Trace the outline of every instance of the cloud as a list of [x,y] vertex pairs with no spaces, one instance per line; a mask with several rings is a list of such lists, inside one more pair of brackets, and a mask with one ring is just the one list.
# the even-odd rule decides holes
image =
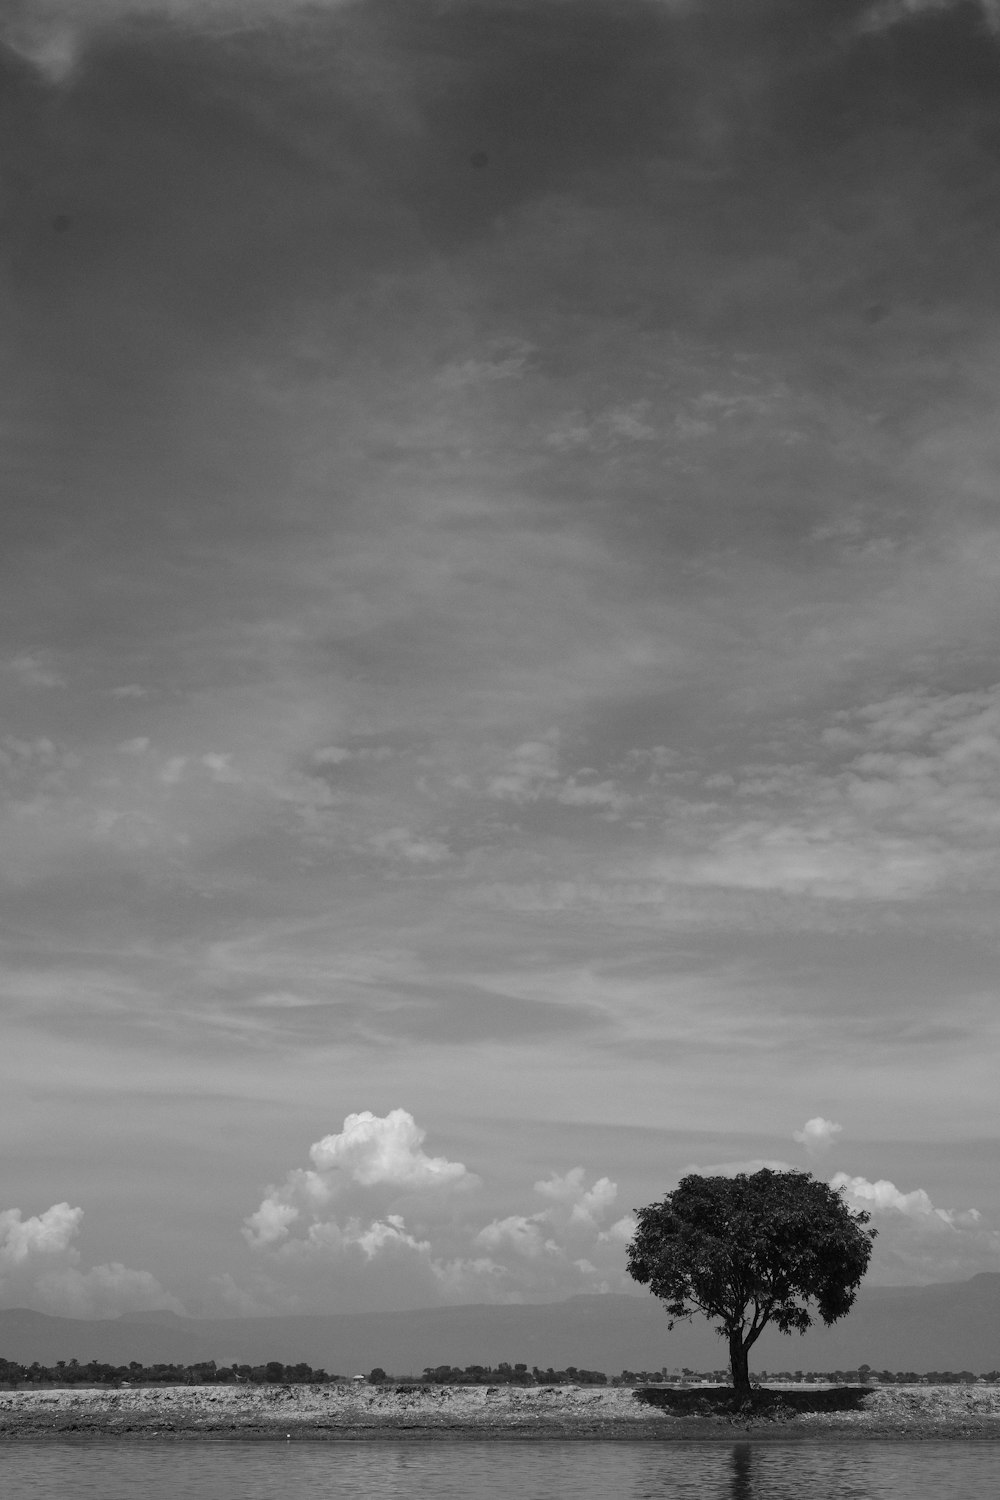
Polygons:
[[73,72],[79,56],[80,38],[78,27],[54,15],[46,19],[40,15],[35,18],[10,22],[0,30],[0,38],[11,50],[35,67],[42,77],[52,84],[59,84],[68,79]]
[[347,1116],[341,1133],[325,1137],[310,1148],[310,1156],[318,1172],[325,1174],[341,1170],[364,1187],[387,1183],[393,1187],[418,1188],[467,1185],[473,1180],[465,1165],[440,1157],[429,1157],[422,1149],[426,1133],[406,1110],[395,1109],[382,1119],[367,1111]]
[[408,1112],[398,1107],[381,1118],[368,1111],[348,1115],[340,1132],[326,1136],[309,1147],[313,1168],[292,1170],[281,1187],[272,1187],[256,1211],[245,1220],[244,1235],[250,1245],[258,1248],[288,1241],[291,1226],[304,1215],[311,1221],[307,1234],[341,1235],[339,1244],[360,1243],[359,1232],[339,1228],[322,1217],[332,1204],[356,1203],[376,1189],[380,1200],[391,1203],[404,1196],[476,1187],[478,1180],[462,1163],[427,1155],[422,1148],[426,1133]]
[[559,779],[557,736],[550,735],[543,739],[523,742],[510,753],[501,772],[489,782],[489,795],[499,800],[508,800],[522,805],[536,800]]
[[960,1211],[935,1208],[925,1190],[917,1189],[904,1193],[889,1180],[881,1179],[874,1182],[860,1176],[852,1176],[839,1171],[831,1180],[831,1186],[837,1189],[843,1188],[847,1196],[856,1202],[877,1211],[892,1211],[919,1222],[926,1222],[935,1219],[947,1225],[968,1227],[979,1223],[981,1217],[975,1209]]
[[34,689],[57,689],[66,687],[66,681],[62,674],[52,665],[50,655],[43,652],[26,652],[9,658],[5,664],[6,670],[24,686]]
[[61,1255],[68,1249],[79,1230],[84,1211],[63,1202],[53,1206],[40,1215],[24,1219],[18,1209],[0,1211],[0,1270],[22,1266],[35,1256]]
[[[966,0],[878,0],[864,15],[860,23],[861,31],[880,32],[926,15],[941,15],[951,10],[966,9]],[[996,31],[1000,25],[1000,7],[997,0],[977,0],[983,20],[991,30]]]
[[549,1179],[536,1182],[534,1188],[537,1193],[558,1203],[571,1205],[570,1223],[594,1226],[603,1219],[617,1197],[617,1185],[606,1177],[599,1178],[588,1190],[584,1185],[584,1167],[575,1167],[561,1177],[554,1173]]
[[128,1311],[166,1308],[182,1314],[183,1306],[147,1271],[131,1269],[119,1262],[103,1263],[82,1271],[79,1267],[80,1254],[74,1243],[82,1225],[83,1209],[62,1202],[26,1219],[18,1209],[0,1210],[0,1299],[7,1305],[30,1305],[46,1312],[73,1317],[115,1316]]
[[499,1301],[562,1296],[574,1291],[598,1291],[625,1286],[622,1246],[635,1230],[632,1215],[612,1219],[618,1186],[606,1176],[590,1180],[582,1165],[550,1174],[533,1185],[540,1209],[504,1213],[483,1225],[478,1196],[464,1190],[481,1184],[464,1164],[429,1155],[423,1150],[424,1133],[405,1110],[398,1109],[381,1118],[367,1111],[348,1117],[342,1130],[311,1147],[312,1169],[291,1171],[281,1188],[272,1188],[257,1210],[244,1221],[243,1237],[256,1255],[257,1269],[248,1287],[229,1282],[223,1292],[228,1306],[267,1308],[301,1306],[321,1287],[357,1305],[394,1306],[475,1300]]
[[972,883],[1000,884],[1000,868],[995,835],[1000,826],[1000,685],[965,693],[941,693],[918,684],[885,698],[833,713],[810,740],[810,758],[746,764],[722,797],[686,809],[687,828],[700,828],[700,848],[688,834],[689,852],[658,859],[655,872],[666,882],[803,896],[818,900],[910,902],[940,890],[966,888]]
[[446,843],[436,839],[415,835],[406,827],[396,827],[371,836],[371,846],[383,857],[399,859],[415,865],[435,865],[450,859],[450,851]]
[[182,1304],[162,1287],[157,1278],[147,1271],[130,1269],[118,1261],[95,1266],[84,1272],[73,1266],[42,1272],[35,1281],[35,1301],[47,1312],[78,1318],[112,1317],[141,1310],[169,1310],[183,1315],[185,1310]]
[[634,1219],[629,1214],[607,1228],[603,1227],[617,1199],[617,1185],[605,1176],[587,1186],[585,1169],[579,1165],[561,1175],[556,1173],[534,1184],[534,1191],[550,1205],[531,1214],[514,1214],[493,1220],[477,1232],[473,1246],[487,1250],[491,1259],[491,1280],[498,1286],[529,1288],[535,1296],[547,1290],[556,1296],[583,1276],[579,1290],[587,1289],[586,1278],[595,1278],[602,1289],[621,1279],[620,1245],[634,1233]]
[[872,1226],[878,1230],[870,1273],[873,1281],[905,1284],[963,1279],[982,1271],[994,1271],[1000,1263],[1000,1231],[988,1225],[977,1209],[937,1208],[923,1188],[904,1191],[887,1179],[870,1180],[839,1171],[830,1179],[830,1186],[842,1192],[850,1207],[870,1212]]
[[503,1219],[495,1220],[480,1230],[476,1237],[476,1243],[494,1253],[504,1251],[531,1259],[535,1259],[545,1254],[560,1257],[560,1248],[552,1238],[545,1233],[546,1215],[538,1214],[533,1216],[511,1215]]
[[552,731],[542,738],[523,742],[510,752],[499,772],[488,781],[487,794],[491,798],[524,806],[545,800],[571,807],[603,809],[606,813],[618,815],[632,801],[610,777],[597,782],[588,779],[594,773],[583,770],[564,777],[560,771],[557,733]]
[[820,1156],[828,1151],[842,1131],[842,1125],[818,1116],[808,1120],[800,1130],[793,1132],[793,1139],[804,1146],[810,1157]]

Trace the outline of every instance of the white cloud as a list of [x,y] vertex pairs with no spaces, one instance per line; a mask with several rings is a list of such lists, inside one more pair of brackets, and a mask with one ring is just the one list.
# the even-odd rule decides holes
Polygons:
[[300,1210],[292,1203],[279,1201],[276,1194],[265,1198],[254,1213],[248,1216],[245,1221],[245,1235],[249,1243],[256,1247],[274,1244],[286,1238],[291,1224],[299,1217]]
[[977,1209],[937,1208],[923,1188],[904,1191],[887,1179],[870,1180],[838,1171],[829,1184],[842,1192],[850,1207],[871,1213],[871,1226],[878,1230],[870,1273],[873,1281],[906,1284],[966,1278],[981,1271],[994,1271],[1000,1268],[1000,1231],[987,1225]]
[[606,1177],[599,1178],[589,1190],[584,1187],[584,1168],[575,1167],[561,1177],[555,1174],[548,1179],[534,1183],[535,1191],[542,1196],[571,1206],[570,1222],[592,1225],[603,1219],[617,1198],[617,1185]]
[[606,1231],[602,1231],[599,1237],[602,1242],[626,1244],[634,1237],[637,1227],[637,1220],[635,1215],[630,1213],[615,1221]]
[[818,1156],[828,1151],[842,1131],[842,1125],[817,1115],[807,1121],[801,1130],[793,1132],[793,1139],[804,1146],[809,1156]]
[[[585,1249],[597,1259],[599,1248],[620,1245],[626,1225],[629,1239],[634,1231],[634,1222],[629,1215],[604,1231],[601,1227],[617,1198],[617,1185],[605,1176],[600,1178],[587,1188],[584,1168],[578,1166],[561,1175],[554,1173],[534,1184],[534,1191],[551,1205],[531,1215],[516,1214],[492,1221],[478,1232],[474,1243],[498,1256],[506,1251],[532,1263],[545,1259],[553,1268],[560,1267],[564,1271],[571,1267],[581,1274],[598,1275],[596,1266],[581,1252]],[[585,1263],[590,1268],[585,1274],[581,1269]]]
[[17,1208],[0,1211],[0,1298],[7,1305],[29,1305],[50,1313],[77,1317],[110,1316],[141,1309],[166,1308],[183,1314],[183,1307],[148,1271],[134,1270],[118,1262],[94,1266],[84,1271],[79,1268],[80,1254],[74,1244],[83,1220],[83,1209],[62,1202],[26,1219]]
[[493,1252],[510,1251],[530,1259],[535,1259],[545,1254],[560,1256],[559,1246],[545,1232],[546,1215],[541,1213],[533,1216],[511,1215],[501,1220],[495,1220],[480,1230],[476,1236],[475,1243]]
[[396,1109],[380,1118],[368,1110],[346,1116],[342,1130],[316,1141],[308,1150],[313,1169],[290,1170],[282,1187],[272,1187],[256,1211],[245,1220],[244,1236],[255,1249],[287,1242],[291,1226],[304,1217],[308,1224],[307,1235],[319,1224],[334,1224],[322,1217],[333,1204],[367,1205],[372,1224],[377,1216],[373,1211],[375,1204],[390,1204],[399,1197],[475,1187],[479,1181],[462,1163],[428,1155],[422,1148],[426,1133],[406,1110]]
[[890,1210],[921,1222],[933,1217],[946,1224],[977,1224],[981,1217],[976,1210],[957,1211],[935,1208],[925,1190],[919,1188],[904,1193],[889,1180],[881,1179],[874,1182],[860,1176],[852,1176],[838,1171],[831,1180],[831,1186],[837,1189],[843,1188],[846,1195],[860,1205],[878,1211]]
[[23,1219],[19,1209],[0,1211],[0,1275],[5,1268],[24,1265],[32,1256],[60,1255],[66,1251],[79,1230],[84,1211],[63,1202],[50,1207],[42,1214]]
[[230,1285],[222,1291],[227,1306],[263,1310],[307,1305],[320,1288],[337,1288],[337,1294],[357,1306],[411,1305],[468,1300],[501,1301],[625,1287],[622,1245],[635,1230],[631,1214],[611,1222],[618,1187],[606,1176],[589,1181],[583,1166],[552,1174],[533,1185],[544,1206],[533,1211],[505,1213],[484,1225],[476,1210],[478,1198],[461,1191],[480,1182],[463,1164],[425,1153],[423,1132],[406,1111],[398,1109],[381,1118],[367,1111],[347,1117],[342,1131],[324,1138],[310,1149],[311,1168],[293,1170],[244,1222],[243,1235],[257,1255],[257,1283],[249,1288]]
[[381,1118],[367,1111],[347,1116],[341,1133],[326,1136],[310,1148],[309,1156],[319,1172],[344,1171],[356,1182],[366,1186],[384,1183],[406,1188],[447,1186],[470,1182],[472,1175],[462,1163],[452,1162],[443,1157],[429,1157],[422,1148],[426,1133],[406,1110],[398,1108]]

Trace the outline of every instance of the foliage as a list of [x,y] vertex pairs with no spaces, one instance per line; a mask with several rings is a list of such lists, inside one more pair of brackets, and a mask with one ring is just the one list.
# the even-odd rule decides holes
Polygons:
[[258,1384],[326,1383],[339,1377],[330,1377],[324,1369],[314,1369],[304,1362],[291,1366],[275,1361],[255,1366],[247,1364],[218,1367],[214,1360],[190,1365],[159,1363],[146,1366],[135,1360],[126,1366],[97,1361],[80,1364],[78,1360],[60,1361],[54,1366],[46,1367],[37,1362],[27,1365],[0,1358],[0,1383],[7,1385],[72,1385],[89,1386],[211,1384],[238,1382]]
[[502,1362],[497,1367],[473,1365],[461,1369],[447,1365],[425,1368],[423,1374],[425,1383],[457,1385],[485,1384],[492,1385],[516,1385],[529,1386],[538,1384],[601,1385],[607,1384],[607,1377],[603,1372],[570,1366],[563,1369],[533,1367],[530,1371],[525,1363],[514,1364]]
[[804,1172],[763,1170],[733,1177],[688,1175],[662,1201],[638,1210],[636,1233],[627,1250],[629,1274],[663,1302],[671,1322],[700,1313],[718,1322],[718,1333],[729,1340],[732,1378],[738,1394],[749,1396],[748,1350],[770,1323],[784,1333],[803,1332],[813,1323],[811,1304],[827,1326],[849,1312],[870,1258],[875,1231],[864,1228],[870,1215],[848,1209],[841,1194]]

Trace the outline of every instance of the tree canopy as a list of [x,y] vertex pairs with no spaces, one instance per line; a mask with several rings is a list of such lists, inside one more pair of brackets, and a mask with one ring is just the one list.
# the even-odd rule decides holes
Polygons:
[[870,1215],[849,1209],[841,1193],[803,1172],[763,1169],[751,1175],[740,1173],[734,1177],[687,1175],[662,1201],[637,1210],[637,1230],[627,1250],[629,1274],[663,1302],[671,1323],[699,1312],[719,1323],[718,1333],[728,1339],[734,1392],[743,1400],[750,1396],[748,1352],[765,1327],[772,1324],[783,1333],[804,1332],[813,1322],[812,1308],[827,1326],[849,1312],[870,1258],[876,1231],[866,1228]]

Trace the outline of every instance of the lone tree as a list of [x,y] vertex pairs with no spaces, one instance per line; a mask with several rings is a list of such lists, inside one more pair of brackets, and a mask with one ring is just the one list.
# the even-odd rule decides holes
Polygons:
[[774,1324],[782,1333],[803,1332],[812,1325],[811,1302],[827,1326],[849,1312],[870,1258],[876,1231],[866,1228],[870,1215],[849,1209],[840,1193],[803,1172],[762,1170],[733,1177],[688,1175],[662,1201],[637,1210],[638,1226],[627,1252],[629,1274],[665,1304],[671,1326],[699,1311],[720,1324],[716,1331],[728,1340],[733,1389],[740,1402],[750,1399],[748,1352],[767,1324]]

